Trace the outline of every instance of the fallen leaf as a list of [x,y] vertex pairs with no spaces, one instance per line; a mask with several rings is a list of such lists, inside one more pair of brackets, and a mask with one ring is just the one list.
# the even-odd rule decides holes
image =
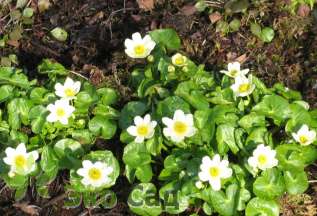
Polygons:
[[28,205],[28,203],[24,202],[20,203],[17,203],[13,204],[13,206],[19,209],[25,213],[33,216],[38,216],[41,209],[40,207],[33,205]]
[[237,61],[241,63],[241,64],[245,62],[247,59],[247,58],[246,54],[244,54],[240,56],[235,59],[235,61]]
[[191,5],[185,5],[181,10],[184,15],[189,16],[193,15],[197,10],[195,6]]
[[297,14],[302,17],[306,17],[310,14],[310,10],[311,11],[309,6],[305,4],[302,4],[298,7]]
[[153,9],[154,9],[154,0],[137,0],[137,4],[138,3],[140,9],[144,9],[145,11],[149,11]]
[[220,20],[222,17],[220,13],[219,12],[215,12],[211,14],[210,13],[209,18],[210,20],[213,24]]

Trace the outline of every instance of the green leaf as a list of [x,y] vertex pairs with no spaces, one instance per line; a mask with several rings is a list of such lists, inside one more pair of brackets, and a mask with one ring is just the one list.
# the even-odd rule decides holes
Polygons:
[[76,130],[72,131],[71,135],[73,139],[74,139],[80,143],[81,144],[93,144],[94,140],[94,136],[93,135],[88,129],[83,129],[81,130]]
[[199,110],[204,110],[209,108],[209,104],[206,97],[204,95],[201,91],[197,90],[198,88],[198,86],[192,81],[188,81],[180,83],[175,91],[175,95],[182,97],[185,101],[189,103],[190,105]]
[[29,115],[30,121],[31,119],[32,131],[36,134],[40,134],[42,131],[43,127],[46,122],[46,117],[48,113],[48,110],[44,107],[41,105],[37,105],[39,106],[32,107],[30,110]]
[[13,96],[13,93],[12,95],[14,88],[14,87],[10,85],[2,85],[0,88],[0,103],[1,103],[8,100],[9,98]]
[[118,99],[118,97],[119,97],[117,92],[113,89],[109,88],[101,88],[97,90],[97,94],[101,97],[100,100],[100,102],[104,105],[111,105],[116,103]]
[[261,102],[256,105],[252,110],[253,111],[259,114],[265,115],[266,117],[271,118],[273,119],[275,124],[279,125],[289,117],[291,112],[290,109],[288,101],[280,96],[274,95],[266,95]]
[[162,101],[159,102],[157,106],[157,110],[156,111],[159,118],[168,117],[172,118],[174,114],[175,111],[179,109],[183,111],[185,113],[190,113],[190,107],[188,103],[187,103],[181,98],[177,96],[173,96],[167,98]]
[[54,28],[54,29],[50,31],[51,35],[57,40],[61,42],[62,42],[66,41],[68,37],[68,33],[63,29],[59,27],[58,27]]
[[177,33],[174,29],[160,29],[152,31],[150,33],[151,38],[157,43],[164,45],[166,48],[170,49],[175,50],[179,49],[181,45],[181,41]]
[[256,197],[255,196],[248,204],[246,210],[246,216],[257,216],[261,215],[270,216],[279,216],[279,206],[277,202],[273,200],[266,200]]
[[226,194],[222,191],[211,191],[211,189],[208,190],[208,192],[206,190],[205,192],[209,193],[209,198],[215,211],[224,216],[233,216],[237,215],[236,203],[236,199],[237,199],[239,194],[239,190],[238,185],[234,184],[230,184],[226,189]]
[[267,42],[271,42],[273,39],[275,35],[274,31],[273,29],[269,27],[266,27],[262,29],[261,33],[261,37],[262,41]]
[[129,127],[132,123],[135,116],[143,116],[147,110],[148,109],[145,103],[137,101],[133,101],[128,103],[127,103],[121,111],[120,119],[119,120],[119,124],[120,128],[124,130],[125,129]]
[[65,208],[75,208],[79,206],[81,204],[82,198],[80,193],[72,191],[69,191],[66,198],[64,199],[64,203],[63,203]]
[[109,139],[113,137],[116,131],[117,127],[116,123],[112,120],[110,120],[102,116],[94,116],[89,122],[89,130],[96,136],[100,136],[105,139]]
[[295,144],[285,144],[283,145],[279,145],[276,149],[277,154],[277,158],[279,162],[279,166],[280,166],[285,170],[293,171],[294,172],[301,171],[304,169],[305,165],[305,160],[306,160],[305,156],[301,155],[301,148],[299,145]]
[[308,188],[309,185],[307,175],[305,171],[303,170],[301,171],[294,172],[286,171],[284,173],[284,177],[285,181],[286,189],[289,194],[301,194],[305,192]]
[[251,32],[256,36],[260,38],[261,36],[261,32],[262,30],[260,25],[256,23],[252,23],[251,26]]
[[45,99],[45,95],[48,91],[48,90],[42,87],[37,87],[33,89],[32,90],[30,94],[30,99],[31,99],[33,103],[38,104],[42,104],[47,101]]
[[238,124],[243,128],[247,130],[248,129],[255,127],[265,127],[266,125],[265,116],[257,114],[258,113],[251,112],[251,113],[244,116],[239,120]]
[[32,103],[30,101],[23,98],[15,98],[9,102],[7,107],[8,111],[8,122],[11,127],[11,128],[16,130],[20,128],[21,126],[21,121],[23,124],[27,124],[28,122],[29,115],[29,111],[31,107]]
[[[52,147],[48,146],[44,146],[42,149],[40,164],[42,170],[49,175],[53,177],[55,177],[57,173],[59,168],[58,165],[58,159]],[[47,183],[49,183],[48,181]]]
[[136,167],[143,166],[151,163],[151,156],[147,151],[144,143],[137,143],[133,142],[124,147],[123,159],[124,163],[128,165],[133,168],[138,168]]
[[235,128],[233,125],[228,123],[229,124],[222,124],[218,126],[216,134],[216,138],[218,146],[218,151],[220,155],[223,155],[227,153],[229,147],[231,151],[235,154],[239,151],[239,149],[237,145],[236,146],[235,138],[234,134]]
[[258,197],[266,199],[273,199],[278,197],[282,195],[285,191],[285,186],[284,179],[281,172],[280,172],[276,169],[269,169],[262,172],[261,176],[257,177],[253,185],[253,191]]
[[29,81],[26,75],[21,72],[23,71],[9,67],[0,67],[0,84],[7,84],[15,86],[26,89],[30,88],[30,86],[34,85],[36,82],[36,80],[32,81]]
[[214,136],[215,132],[215,124],[211,110],[197,110],[194,115],[197,128],[199,129],[199,133],[202,139],[202,141],[208,143],[206,144],[210,144]]
[[128,200],[128,204],[131,211],[139,215],[144,216],[157,216],[161,214],[162,210],[161,204],[158,198],[157,197],[157,191],[155,186],[151,183],[141,183],[134,187],[134,188],[130,194]]
[[135,174],[138,179],[143,183],[146,183],[151,181],[153,174],[152,169],[150,164],[145,164],[147,165],[140,166],[136,168],[136,170]]
[[68,73],[64,66],[56,62],[54,62],[48,59],[44,59],[41,64],[37,67],[39,73],[42,74],[60,75],[67,75]]
[[79,92],[76,96],[75,104],[76,112],[77,113],[83,114],[87,114],[91,106],[98,100],[98,96],[96,95],[94,91],[93,92],[89,92],[84,90],[84,91]]
[[59,158],[69,155],[76,157],[83,155],[84,151],[80,143],[72,139],[67,138],[59,140],[54,146],[54,149],[56,153],[56,154]]

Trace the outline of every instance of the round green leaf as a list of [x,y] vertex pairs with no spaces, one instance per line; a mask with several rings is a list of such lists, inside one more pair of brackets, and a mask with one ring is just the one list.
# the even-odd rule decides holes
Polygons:
[[253,198],[248,204],[246,210],[246,216],[260,216],[258,215],[265,216],[279,216],[279,207],[278,203],[273,200],[264,200],[257,197],[255,198]]
[[94,135],[99,136],[99,134],[102,138],[106,139],[109,139],[113,137],[116,131],[117,127],[117,126],[113,120],[110,120],[102,116],[96,115],[98,116],[93,117],[89,122],[89,129]]

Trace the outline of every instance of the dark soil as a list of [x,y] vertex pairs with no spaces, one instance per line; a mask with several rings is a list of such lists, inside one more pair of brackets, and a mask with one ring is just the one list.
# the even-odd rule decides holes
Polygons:
[[[317,107],[317,21],[313,11],[309,17],[300,17],[283,10],[281,6],[284,1],[268,1],[248,10],[246,14],[234,15],[241,20],[242,25],[238,33],[232,33],[224,35],[216,31],[216,27],[211,22],[207,13],[195,13],[189,16],[184,5],[193,5],[191,0],[158,0],[155,9],[150,12],[142,11],[135,0],[56,0],[52,7],[47,11],[41,14],[36,14],[34,25],[27,31],[18,48],[10,47],[0,51],[0,55],[6,55],[15,52],[18,56],[20,67],[24,67],[31,77],[37,76],[36,68],[43,58],[51,58],[61,63],[68,68],[85,76],[93,83],[98,86],[109,85],[119,90],[122,97],[121,105],[133,96],[128,86],[128,75],[131,71],[131,66],[136,64],[124,54],[123,41],[135,32],[145,33],[156,28],[167,27],[175,28],[182,38],[184,53],[197,62],[205,64],[208,70],[217,71],[228,62],[239,59],[244,62],[244,66],[251,68],[252,72],[263,79],[270,86],[279,81],[291,88],[301,91],[312,107]],[[37,196],[33,188],[29,188],[27,197],[16,204],[11,191],[1,184],[0,209],[0,215],[24,215],[28,213],[37,213],[41,215],[99,215],[124,216],[133,215],[129,212],[126,202],[131,186],[123,176],[119,178],[114,190],[118,197],[118,205],[112,210],[97,209],[90,211],[82,207],[68,210],[62,208],[64,195],[64,191],[61,185],[67,182],[68,174],[64,172],[50,185],[51,199],[43,199]],[[283,215],[288,216],[307,215],[312,216],[317,214],[317,185],[315,182],[304,197],[286,197],[280,202],[284,205]],[[256,20],[265,25],[274,27],[276,35],[272,43],[263,43],[253,36],[249,29],[249,22]],[[70,34],[67,42],[58,42],[51,37],[49,31],[58,26],[63,28]],[[112,150],[119,159],[122,155],[122,147],[119,143],[103,142],[102,140],[97,143],[96,148],[104,148]],[[312,166],[307,170],[311,179],[317,176],[317,166]],[[36,0],[31,3],[36,6]]]

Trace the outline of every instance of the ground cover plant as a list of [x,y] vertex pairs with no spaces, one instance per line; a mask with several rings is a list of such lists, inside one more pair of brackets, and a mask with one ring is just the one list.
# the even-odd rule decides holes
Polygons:
[[[238,215],[317,215],[316,194],[316,59],[316,11],[312,1],[271,1],[261,0],[243,1],[132,0],[118,1],[91,0],[87,1],[8,0],[0,6],[0,72],[0,213],[6,215]],[[15,38],[13,32],[17,32],[19,37]],[[25,14],[30,22],[25,23]]]

